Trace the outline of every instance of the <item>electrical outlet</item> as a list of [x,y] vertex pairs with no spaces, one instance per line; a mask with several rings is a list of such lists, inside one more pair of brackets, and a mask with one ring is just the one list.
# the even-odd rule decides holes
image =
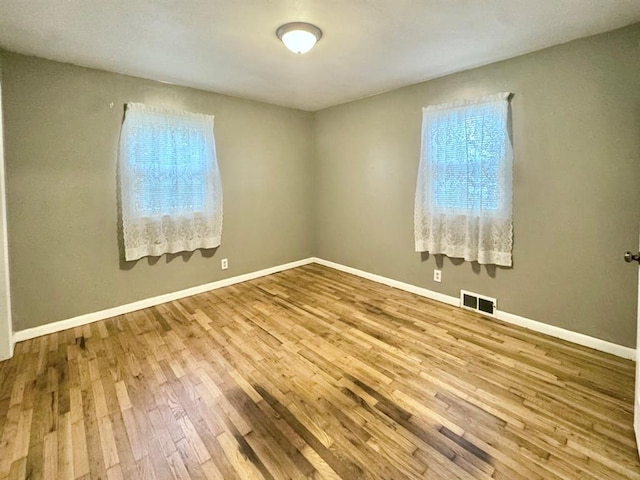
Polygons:
[[433,280],[436,282],[441,282],[441,270],[434,270],[433,275]]
[[224,270],[228,269],[228,259],[224,258],[225,259],[221,259],[221,269]]

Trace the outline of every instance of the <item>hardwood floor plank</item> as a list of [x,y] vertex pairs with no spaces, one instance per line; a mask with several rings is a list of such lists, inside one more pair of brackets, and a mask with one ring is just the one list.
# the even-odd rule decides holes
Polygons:
[[87,443],[85,433],[85,424],[82,419],[72,424],[72,430],[71,435],[72,439],[74,470],[74,478],[77,479],[90,474],[90,469],[89,456],[87,448]]
[[47,480],[50,479],[54,480],[58,478],[58,464],[59,460],[58,455],[58,442],[57,433],[54,431],[46,434],[43,441],[43,447],[44,445],[43,454],[44,464],[43,479]]
[[75,478],[73,455],[72,430],[70,415],[69,413],[63,414],[59,423],[58,438],[58,450],[57,454],[58,458],[58,478],[69,479]]

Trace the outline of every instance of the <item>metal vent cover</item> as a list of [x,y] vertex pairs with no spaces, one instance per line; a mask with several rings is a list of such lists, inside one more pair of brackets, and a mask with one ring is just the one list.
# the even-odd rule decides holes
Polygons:
[[460,293],[460,306],[465,309],[472,310],[485,315],[494,316],[497,305],[497,299],[489,297],[472,292],[461,290]]

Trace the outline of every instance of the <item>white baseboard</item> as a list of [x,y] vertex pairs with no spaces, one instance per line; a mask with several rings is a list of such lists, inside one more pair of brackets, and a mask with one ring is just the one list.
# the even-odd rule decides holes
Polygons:
[[[593,337],[554,326],[496,309],[494,317],[501,321],[561,339],[630,360],[636,360],[636,349],[623,346]],[[435,292],[431,290],[406,283],[322,259],[313,257],[313,262],[364,278],[451,305],[460,307],[460,298]]]
[[265,276],[282,271],[313,263],[312,257],[302,260],[224,279],[210,283],[138,301],[124,305],[86,314],[36,327],[14,332],[13,337],[13,344],[18,342],[61,331],[135,311],[190,296],[228,286]]
[[[217,281],[183,290],[138,301],[124,305],[20,331],[14,333],[12,339],[14,343],[53,333],[142,309],[197,294],[250,280],[312,263],[316,263],[415,294],[450,305],[460,307],[460,299],[424,288],[322,259],[313,257],[298,261]],[[631,360],[636,360],[636,350],[628,347],[623,346],[506,312],[496,310],[495,317],[502,321],[528,329]]]

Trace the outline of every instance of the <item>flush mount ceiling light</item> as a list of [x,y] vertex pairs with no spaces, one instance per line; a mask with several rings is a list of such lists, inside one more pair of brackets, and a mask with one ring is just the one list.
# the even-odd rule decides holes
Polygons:
[[322,31],[314,25],[302,22],[293,22],[282,25],[278,28],[276,32],[277,37],[281,40],[288,49],[293,52],[299,54],[303,54],[311,50],[316,43],[322,36]]

